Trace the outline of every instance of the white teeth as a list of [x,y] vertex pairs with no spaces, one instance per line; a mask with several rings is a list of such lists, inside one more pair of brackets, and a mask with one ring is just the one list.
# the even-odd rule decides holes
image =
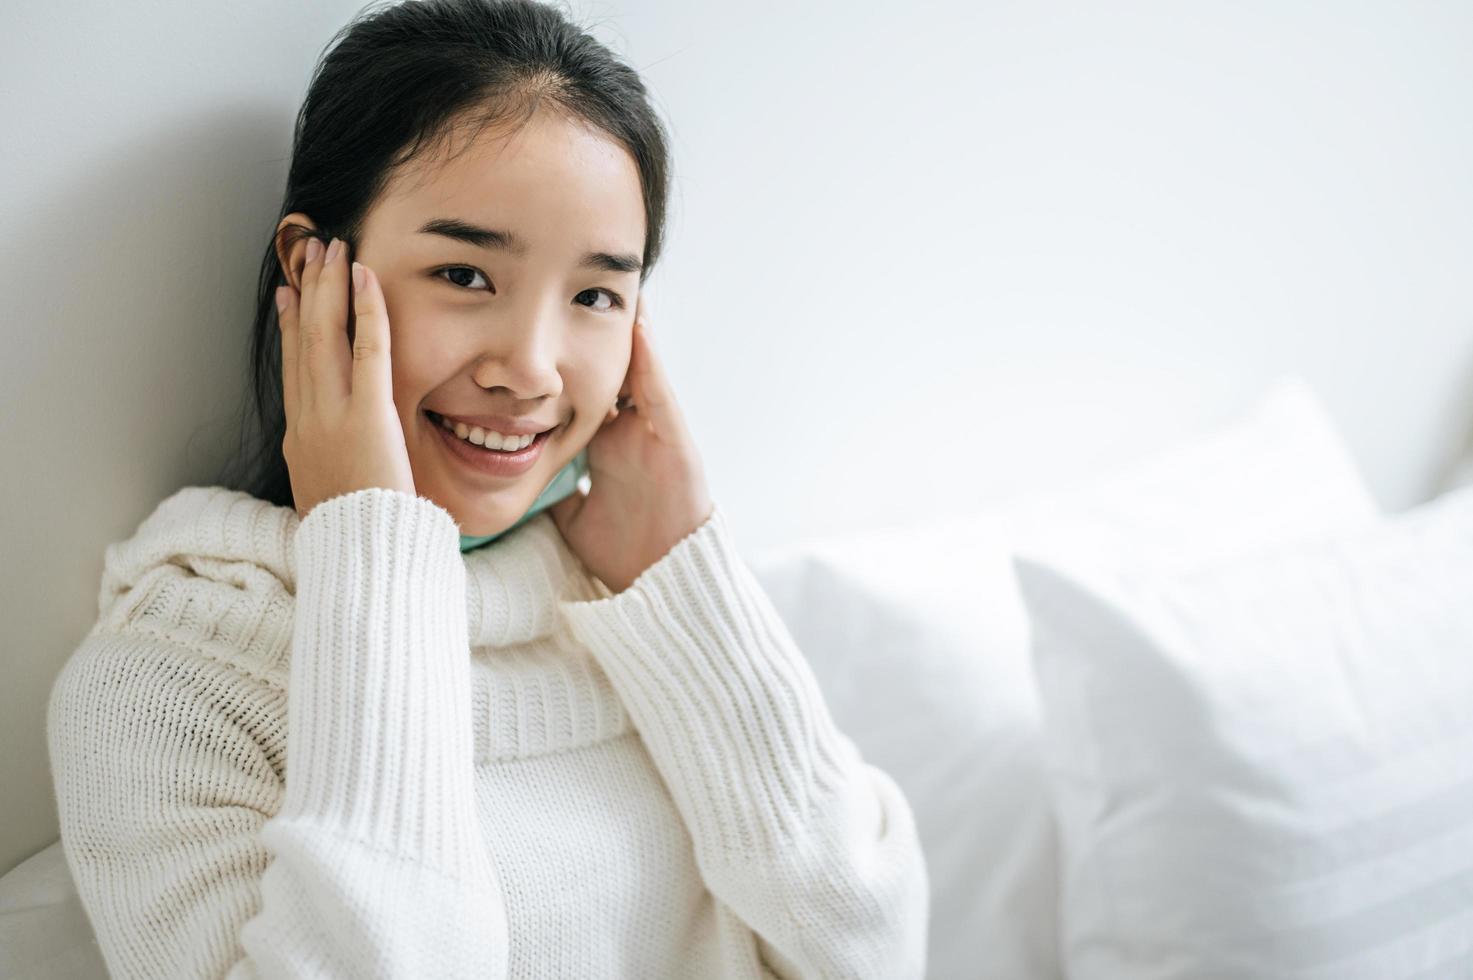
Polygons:
[[517,451],[528,446],[536,437],[535,433],[521,436],[505,435],[484,429],[478,426],[469,427],[462,423],[453,423],[441,416],[440,424],[460,438],[486,448],[508,452]]

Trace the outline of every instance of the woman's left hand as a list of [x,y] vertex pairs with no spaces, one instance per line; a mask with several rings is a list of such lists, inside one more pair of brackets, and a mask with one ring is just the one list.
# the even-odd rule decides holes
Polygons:
[[646,570],[710,517],[714,509],[699,456],[665,372],[651,347],[642,294],[637,302],[630,365],[619,396],[633,405],[610,414],[586,448],[592,489],[585,494],[581,489],[549,508],[558,530],[585,567],[615,593],[623,592]]

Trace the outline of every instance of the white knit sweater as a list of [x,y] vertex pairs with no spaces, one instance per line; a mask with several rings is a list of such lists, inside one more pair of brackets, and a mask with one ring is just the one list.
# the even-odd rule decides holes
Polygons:
[[55,681],[46,722],[65,855],[109,969],[115,977],[568,978],[920,978],[924,972],[929,883],[910,808],[899,787],[835,727],[810,668],[735,547],[721,509],[616,597],[570,552],[547,511],[491,545],[461,554],[454,517],[429,499],[375,487],[320,502],[306,516],[224,487],[186,487],[161,503],[130,539],[107,546],[97,622]]

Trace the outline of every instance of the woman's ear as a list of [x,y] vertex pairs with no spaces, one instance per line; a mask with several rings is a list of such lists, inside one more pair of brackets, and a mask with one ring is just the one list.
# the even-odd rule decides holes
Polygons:
[[301,232],[289,231],[291,225],[299,225],[317,233],[317,226],[308,216],[300,212],[293,212],[283,217],[277,227],[275,235],[275,246],[279,263],[289,284],[300,291],[302,269],[305,263],[305,254],[308,236],[295,237]]

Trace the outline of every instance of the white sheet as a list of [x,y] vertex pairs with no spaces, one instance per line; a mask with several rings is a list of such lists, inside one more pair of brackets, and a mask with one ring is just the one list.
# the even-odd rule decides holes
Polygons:
[[0,980],[107,980],[107,972],[91,927],[80,903],[59,839],[19,865],[0,879]]

